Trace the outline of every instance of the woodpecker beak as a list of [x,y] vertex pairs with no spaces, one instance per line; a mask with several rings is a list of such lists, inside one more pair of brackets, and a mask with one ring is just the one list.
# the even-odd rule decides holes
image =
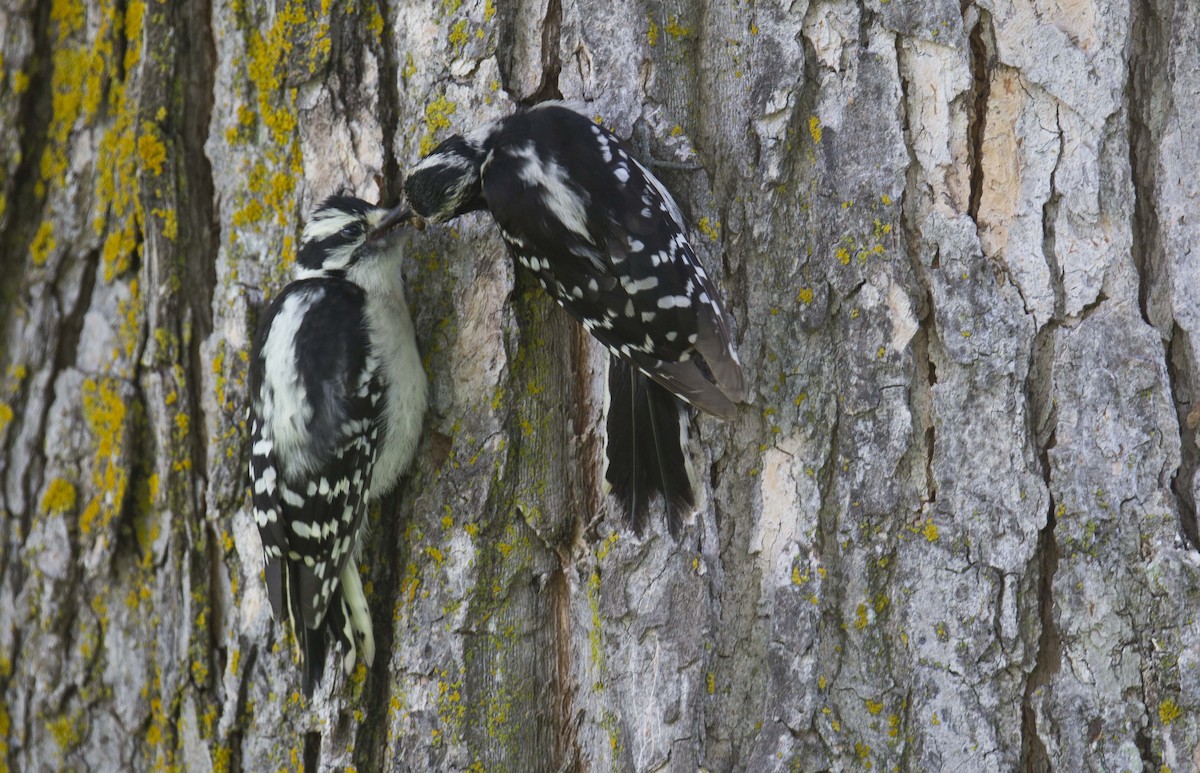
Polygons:
[[369,234],[368,241],[374,241],[385,237],[408,224],[416,225],[419,220],[418,216],[408,207],[401,205],[386,212]]

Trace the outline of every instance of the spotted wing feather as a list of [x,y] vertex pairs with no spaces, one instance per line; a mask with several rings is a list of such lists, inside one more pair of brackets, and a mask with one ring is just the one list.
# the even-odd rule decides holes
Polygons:
[[[541,285],[609,349],[696,406],[720,416],[733,415],[735,402],[744,398],[744,385],[718,296],[688,242],[679,209],[659,181],[627,153],[617,138],[604,128],[565,108],[549,106],[511,116],[494,134],[483,178],[484,196],[516,261],[534,273]],[[705,365],[689,362],[698,353]]]

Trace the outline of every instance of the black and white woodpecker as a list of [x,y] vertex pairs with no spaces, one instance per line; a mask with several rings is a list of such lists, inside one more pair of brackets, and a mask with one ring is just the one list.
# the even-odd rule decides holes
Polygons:
[[414,455],[427,402],[427,384],[404,294],[401,271],[403,230],[410,211],[377,207],[355,198],[335,196],[322,203],[304,227],[294,278],[269,305],[254,342],[249,381],[252,443],[249,468],[253,514],[263,543],[266,585],[275,616],[291,628],[301,653],[304,692],[309,696],[323,673],[328,634],[342,646],[344,671],[350,674],[358,657],[370,666],[375,648],[372,625],[356,562],[368,503],[392,490]]
[[684,218],[664,184],[629,154],[614,133],[558,103],[543,103],[444,141],[410,171],[405,184],[407,200],[419,217],[441,223],[473,210],[489,210],[516,262],[533,273],[542,288],[611,351],[607,400],[606,483],[625,507],[636,531],[642,531],[650,497],[656,492],[664,495],[670,532],[677,535],[683,517],[694,510],[696,482],[688,454],[689,404],[716,416],[730,419],[745,396],[744,378],[717,289],[689,244]]

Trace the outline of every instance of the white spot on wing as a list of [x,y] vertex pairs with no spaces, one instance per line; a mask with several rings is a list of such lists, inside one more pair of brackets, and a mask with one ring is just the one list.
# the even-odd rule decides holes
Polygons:
[[659,279],[655,276],[651,275],[640,280],[631,281],[623,277],[621,281],[624,288],[629,293],[634,294],[656,288],[659,284]]
[[631,159],[637,166],[644,176],[656,190],[661,197],[666,207],[667,211],[681,232],[685,231],[686,228],[682,214],[678,206],[671,195],[663,185],[648,169],[635,159]]
[[582,237],[590,243],[595,243],[587,228],[586,202],[568,183],[568,177],[564,169],[552,159],[539,156],[534,145],[530,143],[521,147],[508,150],[514,157],[525,161],[517,176],[528,186],[541,188],[543,204],[565,228]]
[[263,415],[271,425],[265,434],[273,438],[277,452],[288,478],[295,480],[307,466],[311,441],[306,428],[314,413],[296,366],[295,340],[307,309],[321,297],[321,290],[294,292],[286,298],[273,319],[262,350],[264,365],[264,380],[260,396],[264,406]]

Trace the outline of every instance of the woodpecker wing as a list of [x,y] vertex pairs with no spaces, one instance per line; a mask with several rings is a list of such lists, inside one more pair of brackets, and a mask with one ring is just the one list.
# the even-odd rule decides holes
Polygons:
[[[543,106],[516,115],[499,124],[489,143],[490,155],[483,168],[483,194],[517,263],[532,271],[542,286],[608,348],[699,408],[726,418],[744,396],[743,379],[716,290],[691,249],[678,207],[660,182],[626,152],[614,135],[580,115],[559,106]],[[700,353],[703,366],[692,358]]]
[[344,568],[354,549],[356,531],[363,518],[377,446],[378,421],[382,406],[365,327],[363,291],[352,283],[336,278],[306,279],[289,285],[270,308],[257,338],[251,372],[253,446],[251,464],[253,507],[266,553],[268,592],[276,615],[300,622],[297,632],[304,645],[307,669],[320,669],[324,658],[324,633],[319,630]]

